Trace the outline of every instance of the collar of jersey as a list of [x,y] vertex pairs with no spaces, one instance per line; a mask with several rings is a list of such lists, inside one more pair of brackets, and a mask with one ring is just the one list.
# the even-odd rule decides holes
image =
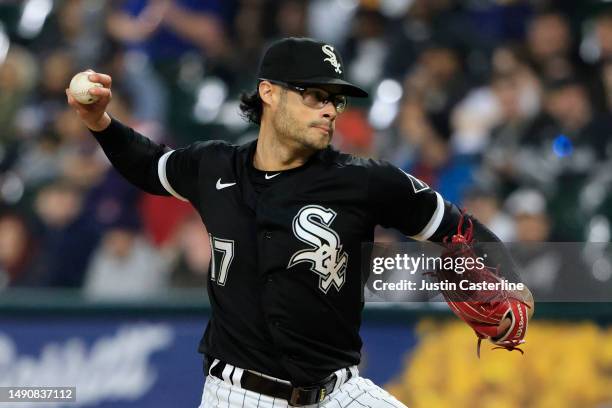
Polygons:
[[281,173],[280,177],[275,177],[270,180],[279,179],[284,175],[300,172],[308,168],[314,163],[323,159],[326,155],[328,151],[332,149],[330,146],[322,150],[315,153],[302,165],[291,169],[279,171],[263,171],[255,168],[253,164],[253,160],[257,144],[257,138],[254,141],[247,143],[247,147],[244,151],[246,157],[243,158],[247,160],[247,167],[252,174],[263,177],[267,174],[272,174]]
[[[235,172],[239,185],[239,191],[243,198],[245,204],[252,212],[257,213],[257,209],[258,195],[255,191],[252,181],[255,169],[253,165],[253,159],[256,148],[257,138],[254,141],[248,142],[238,147],[235,164]],[[333,156],[333,149],[328,148],[316,153],[302,166],[285,171],[298,174],[311,166],[312,164]],[[275,185],[286,186],[286,183],[265,183],[270,186]],[[279,176],[278,179],[286,179],[286,177]],[[289,186],[290,189],[296,186]]]

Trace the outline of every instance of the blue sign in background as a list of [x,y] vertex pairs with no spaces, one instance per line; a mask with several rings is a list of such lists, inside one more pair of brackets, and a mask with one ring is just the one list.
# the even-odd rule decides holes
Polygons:
[[[18,319],[0,318],[0,369],[2,369],[2,343],[12,343],[15,363],[24,365],[28,359],[34,367],[49,359],[46,349],[70,349],[66,345],[77,341],[92,360],[100,359],[100,354],[105,346],[107,354],[115,346],[124,353],[131,347],[139,347],[138,341],[143,342],[142,347],[146,348],[157,331],[169,340],[165,343],[151,346],[153,350],[140,362],[149,374],[154,374],[154,380],[150,386],[133,388],[141,390],[133,395],[117,395],[110,392],[106,395],[102,392],[88,403],[75,405],[98,408],[160,407],[197,407],[200,401],[204,378],[202,370],[202,357],[197,352],[197,346],[207,322],[206,317],[192,317],[144,318],[80,316],[72,317],[23,318]],[[407,353],[416,343],[413,328],[405,324],[389,324],[365,321],[362,328],[364,362],[361,368],[361,375],[369,378],[377,384],[383,385],[401,372]],[[0,386],[22,386],[31,384],[3,384],[3,375],[0,371]],[[84,377],[100,375],[100,372],[83,372],[78,375]],[[55,353],[70,361],[78,357],[66,357],[67,351]],[[150,332],[149,337],[138,338],[138,331]],[[25,408],[31,404],[19,403],[18,407]],[[6,367],[2,370],[10,371],[16,367]],[[88,367],[87,363],[81,362],[81,367]],[[79,400],[79,391],[77,387],[77,400]],[[63,384],[69,387],[76,384]],[[0,407],[9,405],[0,403]],[[98,367],[93,362],[91,367]],[[76,407],[72,404],[66,406]]]

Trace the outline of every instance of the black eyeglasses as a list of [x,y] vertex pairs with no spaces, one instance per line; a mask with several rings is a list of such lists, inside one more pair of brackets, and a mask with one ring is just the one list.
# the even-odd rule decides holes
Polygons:
[[321,109],[331,102],[339,114],[345,111],[347,106],[347,97],[343,95],[331,94],[328,93],[323,90],[316,88],[306,88],[280,81],[264,79],[272,83],[294,91],[300,94],[302,98],[302,102],[307,106],[314,109]]

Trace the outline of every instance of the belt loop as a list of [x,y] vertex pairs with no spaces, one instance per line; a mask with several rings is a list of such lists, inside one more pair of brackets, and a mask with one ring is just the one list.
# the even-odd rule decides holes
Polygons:
[[350,367],[349,368],[350,373],[351,371],[352,377],[358,377],[359,375],[359,371],[357,367],[358,366],[352,366]]
[[241,382],[244,371],[242,368],[236,367],[235,366],[232,376],[231,380],[233,385],[241,389],[242,389],[242,385]]
[[341,370],[337,370],[334,374],[336,375],[336,381],[334,386],[332,392],[336,391],[345,381],[346,379],[346,370],[344,369],[339,369]]
[[231,365],[226,363],[225,367],[223,369],[222,373],[222,377],[223,381],[231,384],[230,376],[234,367],[234,366]]
[[214,367],[218,364],[219,364],[220,360],[219,360],[215,358],[213,362],[210,366],[208,371],[208,375],[211,375],[211,372]]

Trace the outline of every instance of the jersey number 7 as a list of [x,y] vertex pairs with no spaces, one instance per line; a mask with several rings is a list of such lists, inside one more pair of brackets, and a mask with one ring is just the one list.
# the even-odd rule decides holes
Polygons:
[[[234,257],[234,241],[215,237],[210,234],[209,235],[211,246],[211,262],[210,279],[219,285],[224,286],[227,280],[229,269]],[[220,266],[216,261],[216,256],[219,251],[221,254]]]

